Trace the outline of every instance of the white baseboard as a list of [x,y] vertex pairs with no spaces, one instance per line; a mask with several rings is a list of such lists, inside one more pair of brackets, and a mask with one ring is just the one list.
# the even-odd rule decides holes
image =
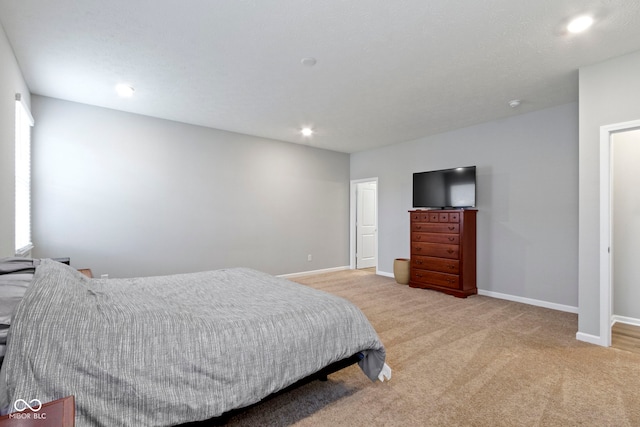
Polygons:
[[[578,307],[565,305],[539,300],[495,292],[478,289],[478,295],[482,295],[531,305],[572,313],[578,313]],[[341,266],[332,268],[295,273],[279,275],[278,277],[289,278],[299,277],[316,274],[340,271],[352,269],[350,266]],[[382,276],[394,278],[394,274],[393,273],[377,270],[375,274]],[[636,321],[639,323],[632,323],[640,326],[640,319],[631,319]],[[631,323],[627,321],[619,320],[622,323]],[[594,338],[599,340],[599,336]],[[618,317],[622,319],[619,315]]]
[[340,267],[336,267],[324,269],[308,271],[303,272],[293,273],[279,275],[276,277],[288,278],[292,278],[305,276],[309,275],[340,271],[347,270],[351,268],[348,266],[342,266]]
[[[478,289],[478,295],[482,295],[500,299],[508,300],[536,306],[578,314],[578,307],[553,303],[545,301],[522,297],[490,291]],[[394,278],[394,274],[378,270],[376,274],[387,277]]]
[[[601,346],[607,346],[604,341],[602,337],[584,333],[578,332],[576,335],[576,339],[582,341]],[[640,319],[622,316],[616,315],[612,315],[612,326],[616,323],[621,323],[636,326],[640,326]]]
[[616,323],[621,323],[629,325],[638,326],[640,327],[640,319],[622,316],[617,315],[613,315],[612,318],[612,326]]
[[554,303],[549,302],[545,301],[522,297],[506,294],[478,289],[478,295],[482,295],[526,304],[572,313],[578,313],[578,307],[571,306]]
[[577,340],[597,345],[601,346],[605,346],[605,344],[603,340],[600,336],[597,336],[580,332],[576,332],[576,338]]

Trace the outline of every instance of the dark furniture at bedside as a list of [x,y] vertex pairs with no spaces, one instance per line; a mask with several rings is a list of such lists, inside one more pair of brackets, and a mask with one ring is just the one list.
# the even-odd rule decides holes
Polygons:
[[75,400],[73,395],[50,402],[45,403],[36,411],[28,408],[21,412],[16,412],[6,415],[0,417],[0,427],[75,427]]

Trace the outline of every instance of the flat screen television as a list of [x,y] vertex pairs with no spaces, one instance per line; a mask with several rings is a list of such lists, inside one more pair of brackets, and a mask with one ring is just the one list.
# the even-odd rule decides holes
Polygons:
[[421,172],[413,174],[413,208],[471,208],[476,206],[476,166],[468,166],[441,170]]

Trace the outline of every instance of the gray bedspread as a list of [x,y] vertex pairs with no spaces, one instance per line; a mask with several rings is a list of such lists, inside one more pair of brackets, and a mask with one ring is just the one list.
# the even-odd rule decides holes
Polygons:
[[214,417],[232,409],[250,405],[331,363],[362,351],[366,357],[360,364],[367,376],[374,381],[384,365],[385,351],[376,333],[360,310],[344,299],[250,269],[240,268],[170,276],[127,279],[88,279],[70,267],[50,260],[42,260],[18,309],[9,332],[7,352],[2,370],[6,384],[5,401],[38,399],[44,402],[75,394],[78,426],[165,426]]

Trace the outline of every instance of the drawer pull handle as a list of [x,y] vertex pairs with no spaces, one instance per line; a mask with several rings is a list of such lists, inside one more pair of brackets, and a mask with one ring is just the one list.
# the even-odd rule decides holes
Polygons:
[[448,283],[453,283],[456,281],[452,279],[447,279]]
[[454,268],[454,266],[450,266],[452,265],[448,266],[449,269],[453,270]]
[[449,241],[453,241],[456,239],[452,237],[449,237],[448,239]]
[[455,228],[455,226],[449,226],[448,229],[450,230],[454,230]]
[[421,226],[416,226],[416,227],[419,231],[421,228]]
[[454,251],[455,250],[449,249],[446,251],[450,254],[452,254]]

